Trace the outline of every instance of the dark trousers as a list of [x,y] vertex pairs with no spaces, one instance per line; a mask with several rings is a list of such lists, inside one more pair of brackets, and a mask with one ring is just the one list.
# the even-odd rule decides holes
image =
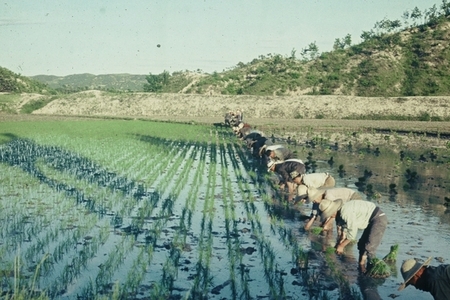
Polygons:
[[368,259],[372,259],[376,257],[376,251],[381,241],[387,226],[388,221],[386,215],[377,207],[372,215],[368,225],[364,230],[362,235],[357,244],[360,256],[367,255]]

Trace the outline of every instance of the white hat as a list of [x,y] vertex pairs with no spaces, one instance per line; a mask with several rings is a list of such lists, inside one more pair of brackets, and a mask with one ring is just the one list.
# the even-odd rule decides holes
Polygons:
[[[314,201],[320,196],[324,194],[325,190],[321,189],[317,189],[313,187],[309,187],[307,191],[308,195],[308,201],[312,202]],[[318,200],[317,202],[319,202]]]
[[276,163],[274,160],[270,160],[267,165],[268,169],[268,171],[272,171],[270,170],[272,166]]
[[238,128],[238,129],[242,129],[244,127],[244,123],[239,123]]
[[276,149],[285,148],[284,146],[279,144],[277,144],[273,145],[267,146],[266,150],[271,150],[271,151]]
[[405,281],[400,286],[397,291],[399,291],[403,290],[409,283],[409,282],[414,276],[423,266],[427,266],[430,262],[432,258],[433,257],[429,257],[425,262],[421,264],[414,259],[409,259],[404,261],[401,268],[401,272],[403,277]]
[[342,199],[338,199],[333,201],[326,199],[325,199],[320,202],[319,208],[322,221],[326,220],[339,210],[342,207],[343,203]]
[[299,185],[297,188],[297,196],[301,199],[307,198],[308,191],[308,187],[305,185]]

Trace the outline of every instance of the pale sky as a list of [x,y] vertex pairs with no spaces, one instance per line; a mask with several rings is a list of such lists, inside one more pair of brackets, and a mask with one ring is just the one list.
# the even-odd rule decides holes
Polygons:
[[166,70],[170,72],[199,69],[206,73],[219,72],[234,67],[240,62],[247,63],[261,55],[274,54],[289,56],[294,48],[299,58],[300,51],[314,41],[321,52],[330,51],[335,39],[351,35],[353,44],[359,44],[361,32],[373,29],[375,23],[384,19],[403,21],[402,14],[417,6],[422,12],[435,4],[439,8],[442,0],[236,0],[2,0],[0,7],[0,66],[25,76],[32,76],[41,74],[63,76],[72,74],[89,73],[97,75],[122,73],[137,74],[158,74]]

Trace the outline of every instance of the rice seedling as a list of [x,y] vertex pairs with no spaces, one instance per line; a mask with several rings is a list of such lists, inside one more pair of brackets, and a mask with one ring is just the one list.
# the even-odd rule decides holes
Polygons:
[[384,278],[388,277],[391,273],[391,271],[389,267],[384,261],[377,258],[374,258],[370,260],[368,268],[366,274],[374,278]]
[[[1,270],[13,269],[11,253],[21,246],[22,282],[31,282],[31,271],[43,257],[47,256],[36,276],[36,289],[51,297],[118,298],[142,297],[191,299],[218,297],[230,299],[252,299],[262,295],[271,298],[295,298],[298,293],[298,286],[290,285],[285,271],[293,267],[304,271],[310,268],[308,251],[303,249],[301,243],[302,236],[298,229],[298,211],[280,204],[265,175],[249,158],[247,151],[227,129],[213,129],[207,126],[170,124],[136,121],[97,121],[64,123],[53,130],[54,124],[40,123],[33,129],[22,124],[14,126],[7,124],[5,128],[17,136],[0,145],[0,223],[0,240]],[[13,280],[2,274],[2,282],[10,282],[12,288],[5,288],[10,294],[14,293]],[[326,146],[328,136],[317,140],[317,148]],[[317,274],[309,270],[310,281],[319,280]],[[314,154],[314,161],[321,162]]]
[[395,262],[397,259],[398,252],[399,246],[400,245],[396,244],[390,247],[390,251],[382,260],[388,263],[393,262]]

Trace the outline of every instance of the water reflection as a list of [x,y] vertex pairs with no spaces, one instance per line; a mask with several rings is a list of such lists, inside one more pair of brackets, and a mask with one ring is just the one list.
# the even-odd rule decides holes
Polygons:
[[450,200],[448,196],[450,188],[450,157],[449,150],[444,148],[429,149],[408,145],[392,147],[386,146],[373,146],[348,142],[346,146],[334,144],[311,142],[295,146],[300,158],[305,159],[309,172],[329,172],[336,175],[336,186],[353,187],[366,195],[367,199],[377,201],[387,199],[391,202],[404,206],[412,203],[422,206],[424,210],[440,217],[441,221],[450,224],[450,211],[448,207]]

